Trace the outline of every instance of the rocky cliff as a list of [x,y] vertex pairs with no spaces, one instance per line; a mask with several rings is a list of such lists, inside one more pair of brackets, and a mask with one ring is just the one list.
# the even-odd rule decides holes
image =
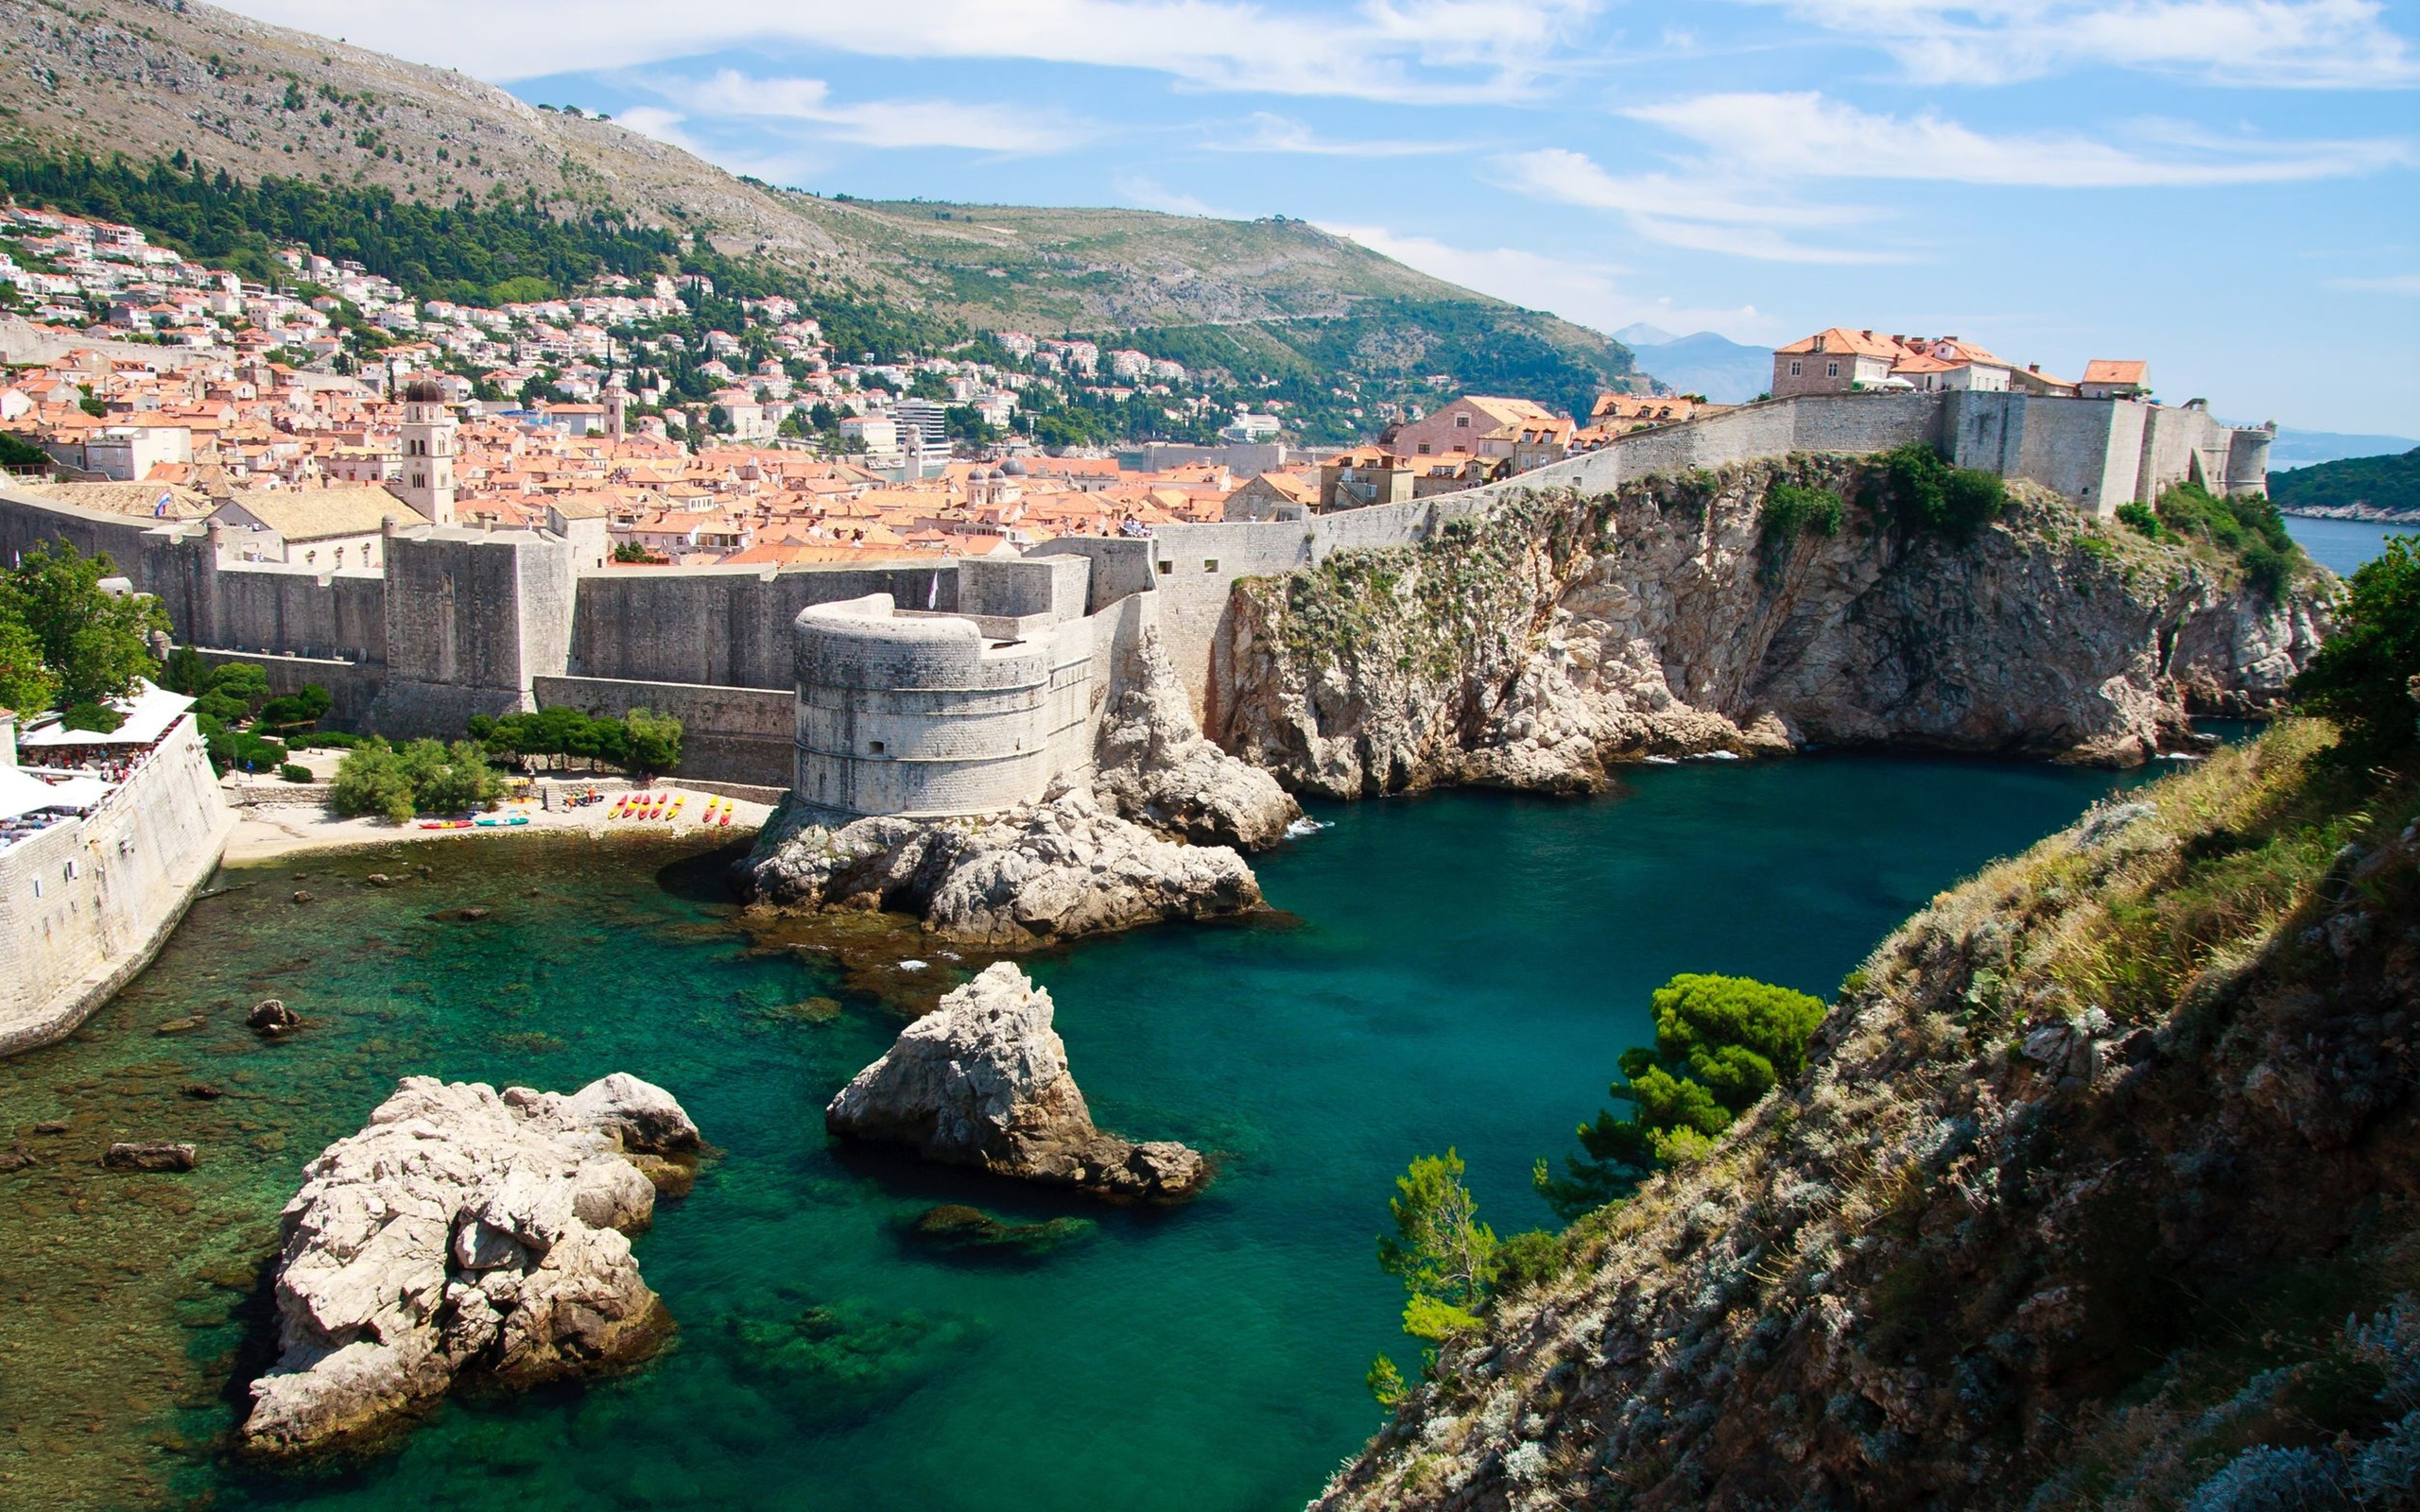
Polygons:
[[1497,1299],[1482,1330],[1446,1344],[1435,1373],[1320,1501],[1320,1507],[1948,1508],[2357,1508],[2410,1506],[2420,1475],[2420,799],[2409,779],[2382,789],[2315,759],[2325,730],[2291,723],[2114,806],[1934,901],[1844,983],[1805,1076],[1761,1102],[1698,1163],[1669,1172],[1565,1234],[1564,1274]]
[[[1909,746],[2131,764],[2187,739],[2187,714],[2264,708],[2318,644],[2325,615],[2302,587],[2273,597],[2246,586],[2217,554],[2150,542],[2124,527],[2087,520],[2046,491],[2016,484],[2006,515],[1969,542],[1904,528],[1865,505],[1869,463],[1800,456],[1627,485],[1612,495],[1520,495],[1483,518],[1453,522],[1421,547],[1340,552],[1305,573],[1238,582],[1216,662],[1212,730],[1224,746],[1300,791],[1351,798],[1461,782],[1564,792],[1601,786],[1609,765],[1655,753],[1781,751],[1809,743]],[[1769,529],[1768,495],[1781,482],[1836,491],[1848,505],[1835,533]]]

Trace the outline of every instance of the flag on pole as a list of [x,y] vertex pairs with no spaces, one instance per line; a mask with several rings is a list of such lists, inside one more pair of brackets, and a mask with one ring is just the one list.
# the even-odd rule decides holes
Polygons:
[[928,588],[927,608],[929,611],[937,606],[938,585],[938,570],[933,573]]

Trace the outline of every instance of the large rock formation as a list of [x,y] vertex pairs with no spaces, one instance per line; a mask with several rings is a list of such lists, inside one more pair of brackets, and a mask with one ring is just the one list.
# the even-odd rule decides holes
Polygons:
[[905,1027],[892,1048],[854,1078],[825,1108],[826,1129],[838,1136],[908,1144],[929,1160],[978,1168],[1010,1177],[1086,1190],[1116,1200],[1185,1201],[1209,1178],[1201,1155],[1176,1142],[1132,1143],[1097,1129],[1068,1069],[1063,1043],[1052,1028],[1053,1001],[1011,964],[998,963],[943,998],[940,1008]]
[[619,1073],[569,1095],[406,1076],[359,1133],[336,1143],[306,1167],[304,1184],[281,1215],[284,1239],[275,1281],[282,1354],[253,1385],[242,1442],[252,1452],[290,1455],[372,1433],[445,1392],[457,1375],[475,1370],[515,1384],[613,1366],[648,1354],[670,1327],[659,1298],[643,1282],[627,1236],[650,1222],[656,1190],[636,1161],[694,1154],[699,1131],[667,1092]]
[[1157,630],[1147,630],[1126,664],[1117,699],[1109,707],[1098,743],[1098,796],[1128,820],[1201,844],[1228,845],[1246,851],[1268,849],[1282,840],[1302,811],[1272,776],[1232,756],[1201,734]]
[[756,902],[779,907],[883,910],[916,915],[932,933],[955,941],[1002,950],[1028,949],[1052,940],[1163,920],[1205,919],[1252,911],[1262,902],[1258,884],[1239,854],[1227,847],[1180,844],[1104,811],[1088,791],[1078,789],[994,817],[930,821],[877,816],[829,827],[794,809],[767,828],[741,868],[742,884]]
[[2420,1476],[2420,825],[2410,782],[2365,794],[2314,762],[2325,735],[2292,724],[2151,788],[1935,900],[1849,977],[1799,1084],[1774,1091],[1697,1160],[1572,1228],[1563,1274],[1498,1299],[1479,1331],[1445,1342],[1435,1373],[1316,1505],[1322,1512],[1618,1506],[1655,1512],[1777,1508],[2198,1509],[2409,1507]]
[[[1347,798],[1458,782],[1577,792],[1603,784],[1609,764],[1654,752],[1781,751],[1809,743],[1914,746],[2132,764],[2186,739],[2188,713],[2241,713],[2269,705],[2320,641],[2325,615],[2298,590],[2275,598],[2244,585],[2213,557],[2085,519],[2052,494],[2017,483],[2007,516],[1968,544],[1905,531],[1857,503],[1865,472],[1852,461],[1797,457],[1625,486],[1614,496],[1521,495],[1417,548],[1338,553],[1311,571],[1237,584],[1211,698],[1218,739],[1293,789]],[[1852,502],[1837,534],[1766,534],[1765,498],[1781,480],[1834,489]]]

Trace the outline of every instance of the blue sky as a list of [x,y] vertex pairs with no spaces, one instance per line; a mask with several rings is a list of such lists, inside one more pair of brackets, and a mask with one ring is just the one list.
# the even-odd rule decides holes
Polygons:
[[2161,398],[2207,397],[2229,419],[2420,437],[2420,0],[1701,0],[1687,8],[1598,0],[1377,0],[1326,5],[1192,0],[724,1],[700,12],[653,0],[362,0],[332,14],[302,0],[236,0],[245,12],[493,79],[531,101],[596,109],[738,171],[829,194],[1149,207],[1192,214],[1302,216],[1456,282],[1609,330],[1638,320],[1765,344],[1835,324],[1961,336],[2072,378],[2089,356],[2146,357]]

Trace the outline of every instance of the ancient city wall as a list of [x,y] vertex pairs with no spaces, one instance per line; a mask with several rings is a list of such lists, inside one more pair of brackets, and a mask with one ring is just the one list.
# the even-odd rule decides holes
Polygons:
[[760,568],[665,569],[580,576],[570,627],[569,670],[577,676],[697,684],[717,684],[787,690],[796,684],[791,623],[808,606],[887,593],[902,607],[956,610],[957,575],[946,566],[901,566],[772,571]]
[[216,786],[190,714],[173,726],[147,762],[87,817],[62,822],[0,851],[0,1056],[62,1039],[150,961],[217,866],[235,818]]

